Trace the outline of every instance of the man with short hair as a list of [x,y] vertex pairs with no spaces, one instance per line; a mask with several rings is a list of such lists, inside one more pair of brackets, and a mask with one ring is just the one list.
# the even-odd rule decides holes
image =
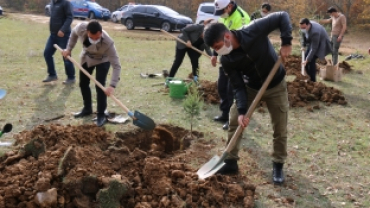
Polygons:
[[254,12],[251,16],[251,20],[253,20],[261,18],[266,16],[270,13],[271,9],[271,5],[268,3],[264,3],[261,5],[261,9]]
[[316,59],[318,58],[322,60],[325,59],[325,56],[332,52],[332,49],[329,37],[324,27],[317,23],[306,18],[302,18],[300,21],[301,37],[302,51],[307,45],[307,49],[305,53],[305,60],[302,64],[304,65],[307,72],[312,82],[316,82]]
[[332,59],[333,65],[337,65],[338,61],[339,48],[343,40],[344,34],[347,28],[346,21],[346,17],[341,13],[339,13],[335,7],[330,7],[327,11],[327,13],[329,13],[331,18],[323,20],[320,20],[319,23],[323,24],[332,23],[331,40],[333,52],[332,55]]
[[[58,80],[57,73],[55,67],[53,56],[56,51],[53,45],[56,44],[63,48],[65,48],[68,42],[69,37],[71,32],[71,24],[73,20],[73,16],[72,5],[69,1],[65,0],[52,0],[50,6],[50,12],[51,10],[49,27],[50,29],[50,35],[47,41],[44,52],[44,56],[47,67],[48,76],[42,82],[50,82]],[[62,84],[71,84],[75,83],[75,69],[73,63],[67,59],[63,58],[65,70],[67,78]]]
[[[264,18],[258,19],[239,30],[228,30],[223,24],[213,24],[205,32],[204,37],[205,43],[214,49],[217,53],[222,54],[221,63],[230,80],[232,86],[236,101],[230,109],[230,115],[228,135],[228,143],[239,125],[245,128],[249,122],[249,118],[245,117],[247,111],[261,87],[271,71],[278,57],[272,44],[269,40],[268,35],[274,30],[279,29],[281,33],[281,46],[280,53],[283,58],[287,57],[291,53],[292,47],[292,28],[288,13],[284,12],[272,13]],[[285,80],[285,70],[281,64],[267,88],[261,99],[266,102],[270,114],[273,131],[273,151],[272,155],[273,159],[273,183],[280,184],[284,182],[283,166],[287,156],[287,132],[288,110],[289,106],[288,99],[287,86]],[[220,174],[237,174],[239,169],[237,163],[238,159],[239,145],[242,135],[240,135],[235,146],[231,151],[229,156],[224,160],[225,164],[218,172]],[[244,82],[243,77],[247,77],[248,81]]]
[[[97,118],[96,122],[97,126],[102,126],[106,123],[105,111],[107,107],[107,96],[112,94],[120,79],[121,65],[112,39],[102,28],[102,27],[98,21],[94,20],[88,23],[84,22],[77,24],[72,31],[71,36],[66,49],[62,53],[64,57],[69,56],[76,44],[78,39],[80,40],[82,44],[81,63],[82,67],[91,75],[96,67],[96,79],[101,85],[105,86],[108,72],[111,64],[113,68],[113,71],[109,87],[107,87],[105,92],[97,86],[95,86],[97,94]],[[80,70],[80,87],[84,106],[80,112],[75,114],[75,118],[83,117],[92,114],[93,110],[92,105],[91,91],[89,85],[91,80]]]
[[[219,22],[224,24],[227,28],[233,30],[238,29],[245,25],[249,24],[250,18],[248,14],[240,7],[233,1],[227,0],[215,0],[215,16],[222,16],[218,20]],[[220,108],[222,114],[214,118],[215,121],[224,122],[223,129],[227,130],[229,126],[229,115],[230,107],[232,106],[234,98],[231,87],[229,83],[229,80],[222,67],[222,65],[219,69],[219,75],[217,83],[218,93],[221,99]],[[213,56],[211,58],[211,64],[216,67],[217,60],[217,56],[223,54],[218,54],[215,52],[213,52]]]

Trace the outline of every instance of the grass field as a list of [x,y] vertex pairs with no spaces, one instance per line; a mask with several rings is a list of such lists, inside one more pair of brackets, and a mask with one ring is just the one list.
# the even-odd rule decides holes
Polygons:
[[[310,112],[303,108],[290,109],[289,114],[288,158],[285,168],[287,179],[286,185],[280,187],[271,184],[271,164],[272,132],[268,113],[255,113],[250,125],[244,133],[243,150],[240,157],[250,159],[240,161],[241,173],[247,175],[257,186],[256,207],[370,207],[370,161],[370,123],[369,100],[370,60],[368,56],[365,60],[354,60],[350,61],[355,71],[345,75],[341,83],[323,82],[327,85],[340,89],[344,94],[348,102],[347,106],[332,105],[326,106],[320,102],[321,109]],[[74,119],[72,113],[81,110],[82,102],[78,85],[64,86],[61,82],[66,78],[61,56],[57,53],[55,59],[59,79],[56,83],[45,85],[41,82],[47,75],[43,52],[48,35],[48,25],[31,21],[18,20],[13,18],[2,18],[0,34],[0,89],[6,89],[8,93],[4,99],[0,100],[0,125],[11,122],[14,127],[13,132],[2,136],[1,141],[11,141],[14,134],[48,122],[44,121],[64,114],[64,118],[54,121],[56,123],[76,125],[92,122],[91,118],[85,119]],[[163,69],[169,69],[173,61],[175,42],[166,37],[158,31],[145,31],[141,30],[129,31],[108,30],[116,45],[122,66],[121,80],[114,94],[131,110],[138,110],[154,119],[156,123],[164,123],[189,128],[189,124],[185,122],[181,100],[174,100],[161,92],[162,86],[152,87],[152,84],[164,81],[163,79],[141,79],[139,73],[161,73]],[[217,105],[205,105],[195,130],[204,132],[206,139],[216,140],[220,147],[214,150],[214,155],[223,149],[227,135],[220,124],[212,122],[212,118],[219,113]],[[201,58],[200,79],[216,81],[218,69],[210,66],[209,60]],[[106,124],[105,129],[111,132],[132,130],[134,126],[132,123],[123,125]],[[191,71],[190,60],[186,57],[176,76],[184,79]],[[109,99],[108,110],[124,114],[123,110]],[[79,43],[72,56],[77,60],[81,49]],[[1,148],[1,155],[10,148]],[[95,94],[95,86],[91,85],[94,98]],[[254,161],[251,164],[244,161]],[[290,203],[285,203],[287,199]]]

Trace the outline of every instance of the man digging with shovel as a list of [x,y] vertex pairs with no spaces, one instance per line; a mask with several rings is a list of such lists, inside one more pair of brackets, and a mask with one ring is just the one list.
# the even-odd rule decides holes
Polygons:
[[[204,37],[205,43],[214,49],[219,54],[223,54],[220,60],[222,65],[230,80],[236,100],[230,110],[229,121],[230,121],[228,133],[229,143],[239,125],[244,128],[248,126],[250,118],[245,115],[249,107],[268,76],[278,58],[273,46],[268,38],[268,34],[276,29],[280,29],[281,35],[281,45],[280,54],[283,58],[290,55],[292,48],[291,44],[292,36],[292,28],[288,13],[284,12],[275,12],[266,17],[256,20],[239,30],[228,30],[225,25],[219,23],[211,25],[205,32]],[[273,167],[273,183],[280,184],[284,182],[283,165],[287,156],[287,129],[288,101],[288,96],[286,83],[284,78],[286,73],[281,64],[276,73],[273,77],[261,99],[265,101],[269,111],[274,132],[273,135],[273,151],[272,155]],[[239,149],[238,144],[242,137],[241,133],[235,145],[225,158],[223,167],[219,169],[217,173],[222,174],[234,174],[238,173],[238,166],[237,162]],[[246,85],[243,79],[243,75],[247,75],[248,81]]]

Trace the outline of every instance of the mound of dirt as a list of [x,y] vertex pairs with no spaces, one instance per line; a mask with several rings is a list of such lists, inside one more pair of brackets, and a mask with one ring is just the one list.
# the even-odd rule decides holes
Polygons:
[[166,125],[159,125],[152,131],[146,131],[139,129],[125,133],[119,132],[113,135],[94,125],[72,126],[53,125],[39,126],[31,131],[24,131],[14,137],[19,149],[8,152],[0,158],[0,208],[7,207],[25,207],[29,208],[44,207],[90,208],[99,207],[104,208],[123,207],[127,208],[174,207],[254,207],[254,200],[255,186],[250,184],[247,178],[239,175],[231,177],[227,176],[215,175],[205,180],[199,180],[195,169],[188,164],[195,161],[202,163],[210,159],[209,152],[216,145],[201,138],[203,133],[193,132],[194,137],[199,137],[195,143],[189,136],[189,131],[178,127]]
[[200,87],[199,89],[203,96],[205,102],[209,104],[218,104],[220,103],[220,99],[217,88],[217,82],[213,82],[205,80],[201,80],[200,83]]
[[[333,103],[337,103],[341,105],[346,105],[347,102],[341,91],[332,87],[328,87],[321,82],[313,82],[308,80],[301,80],[297,79],[292,82],[287,82],[288,96],[289,103],[291,107],[305,107],[311,102],[316,101],[320,101],[325,102],[326,105],[329,106]],[[310,110],[310,108],[307,109]]]

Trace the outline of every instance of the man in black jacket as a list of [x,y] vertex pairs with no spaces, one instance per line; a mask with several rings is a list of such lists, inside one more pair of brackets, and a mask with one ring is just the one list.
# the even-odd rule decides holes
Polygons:
[[[234,134],[238,126],[246,127],[249,123],[249,119],[245,117],[246,112],[269,74],[278,58],[274,48],[268,38],[268,33],[280,28],[282,41],[280,53],[283,58],[287,56],[291,53],[292,28],[290,23],[289,16],[286,12],[273,13],[266,17],[256,20],[239,30],[233,30],[229,31],[223,24],[213,24],[206,30],[204,35],[205,43],[217,51],[224,54],[221,58],[221,63],[229,77],[232,85],[236,101],[230,109],[230,121],[228,133],[229,142]],[[284,182],[283,165],[287,156],[287,133],[288,97],[285,79],[285,70],[281,65],[268,87],[262,98],[266,102],[269,111],[274,132],[273,137],[273,183],[280,184]],[[226,165],[217,173],[226,174],[238,173],[238,163],[237,165],[239,147],[237,145],[231,152],[230,157],[225,159]],[[244,83],[243,76],[248,78],[247,84]],[[242,137],[240,135],[238,143]]]
[[[48,77],[42,82],[49,82],[54,81],[58,79],[55,67],[53,56],[56,50],[53,45],[56,44],[62,48],[66,48],[71,31],[71,24],[73,20],[72,6],[70,2],[66,0],[52,0],[50,7],[51,12],[50,17],[50,35],[45,46],[44,55],[47,66]],[[71,84],[75,83],[75,69],[73,63],[67,59],[63,57],[65,69],[67,79],[62,83],[67,84]]]

